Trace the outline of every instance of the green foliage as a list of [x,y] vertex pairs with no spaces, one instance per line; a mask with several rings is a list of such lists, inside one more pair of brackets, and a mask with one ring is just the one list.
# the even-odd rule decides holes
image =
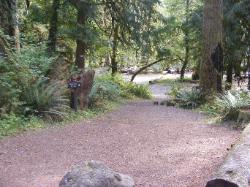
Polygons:
[[40,44],[42,45],[29,45],[22,48],[20,52],[17,56],[17,60],[20,67],[21,66],[26,69],[29,70],[28,78],[30,79],[32,78],[37,79],[38,77],[45,76],[50,68],[52,63],[54,62],[54,58],[48,56],[46,51],[47,49],[45,44]]
[[218,117],[223,120],[232,120],[236,121],[238,118],[239,113],[240,109],[248,107],[250,107],[250,97],[248,93],[242,92],[232,92],[228,91],[227,93],[217,96],[213,102],[203,107],[202,110],[217,117]]
[[13,60],[6,59],[4,60],[0,60],[0,114],[3,113],[16,112],[22,103],[23,102],[21,98],[22,92],[31,88],[31,87],[37,79],[41,77],[45,77],[47,72],[49,69],[54,59],[47,57],[45,50],[46,49],[44,45],[39,46],[28,46],[23,48],[19,54],[13,54],[12,58]]
[[113,76],[109,75],[105,75],[98,77],[95,79],[93,87],[90,96],[90,105],[98,105],[102,103],[106,100],[110,101],[114,101],[122,97],[125,98],[131,98],[135,97],[147,99],[151,98],[151,94],[148,87],[144,85],[139,85],[134,83],[126,82],[121,76],[117,75]]
[[114,101],[118,99],[120,95],[121,91],[121,89],[120,85],[115,82],[111,77],[106,76],[103,76],[96,78],[94,81],[93,87],[90,94],[90,105],[97,105],[101,103],[105,100],[109,100]]
[[219,108],[218,112],[224,120],[237,120],[239,113],[239,111],[241,108],[250,106],[250,98],[246,93],[240,92],[236,92],[234,93],[229,91],[226,94],[216,97],[215,103],[218,107]]
[[151,98],[151,93],[149,87],[145,85],[141,85],[134,83],[125,81],[121,76],[117,74],[114,77],[110,75],[106,76],[106,78],[111,80],[113,81],[120,86],[121,90],[121,97],[130,98],[136,97],[140,98],[149,99]]
[[24,109],[24,114],[27,115],[34,115],[49,118],[55,119],[56,118],[62,118],[64,114],[64,113],[68,108],[68,100],[65,95],[65,90],[64,86],[59,84],[60,83],[51,83],[47,84],[44,80],[38,80],[36,83],[29,88],[24,91],[22,99],[25,104],[23,105]]
[[6,115],[1,118],[0,123],[0,138],[4,136],[6,136],[18,133],[19,132],[24,131],[28,129],[32,129],[41,128],[43,124],[43,123],[40,119],[33,117],[29,118],[25,118],[21,116],[18,116],[12,113],[13,114]]
[[133,83],[127,83],[125,87],[123,87],[123,95],[121,96],[128,97],[135,96],[139,98],[150,99],[151,97],[151,93],[148,86],[144,85],[137,84]]
[[178,94],[179,94],[181,89],[181,85],[176,83],[175,83],[173,84],[172,85],[170,91],[168,94],[174,98],[176,98]]
[[182,88],[184,83],[175,81],[170,83],[172,84],[170,92],[168,94],[172,97],[174,102],[180,107],[189,109],[193,109],[199,107],[203,102],[203,98],[199,88],[195,87],[191,88],[193,89],[187,88]]
[[185,108],[189,108],[193,109],[196,108],[202,104],[203,100],[202,94],[201,93],[199,89],[194,88],[191,90],[182,90],[177,93],[176,98],[177,103],[178,101],[179,106]]

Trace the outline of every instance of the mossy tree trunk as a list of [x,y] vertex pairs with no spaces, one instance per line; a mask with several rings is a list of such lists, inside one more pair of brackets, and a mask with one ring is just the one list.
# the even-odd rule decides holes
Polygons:
[[222,37],[222,18],[223,0],[206,0],[204,3],[204,8],[203,12],[204,16],[203,21],[203,57],[200,69],[200,86],[204,95],[207,96],[211,95],[216,92],[222,92],[222,84],[223,60]]
[[[80,69],[84,70],[85,68],[85,63],[87,48],[87,44],[84,32],[81,33],[80,32],[76,40],[77,47],[76,45],[75,60],[75,65]],[[70,0],[73,6],[74,5],[77,10],[77,26],[79,31],[83,31],[85,27],[86,22],[88,17],[88,11],[89,6],[87,1],[75,0]]]
[[60,0],[53,0],[52,9],[52,15],[50,19],[50,23],[49,36],[48,41],[49,39],[48,45],[49,49],[49,53],[51,56],[54,52],[55,54],[56,48],[57,39],[58,25],[58,12],[60,4]]
[[0,3],[0,26],[4,33],[12,37],[14,41],[15,50],[20,51],[20,40],[19,36],[18,17],[18,10],[17,3],[18,5],[18,0],[1,0]]

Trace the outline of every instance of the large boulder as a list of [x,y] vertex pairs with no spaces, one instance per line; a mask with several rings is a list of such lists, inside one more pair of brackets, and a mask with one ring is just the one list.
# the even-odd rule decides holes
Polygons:
[[59,185],[59,187],[134,187],[134,180],[130,177],[126,175],[118,173],[109,168],[102,163],[97,161],[88,161],[90,162],[85,162],[75,167],[69,172],[64,176]]

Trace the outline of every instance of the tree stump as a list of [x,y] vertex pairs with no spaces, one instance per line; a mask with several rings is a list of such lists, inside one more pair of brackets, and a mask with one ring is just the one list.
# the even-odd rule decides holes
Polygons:
[[88,106],[89,95],[91,91],[93,84],[94,80],[95,72],[94,70],[90,70],[85,72],[80,75],[81,78],[80,81],[81,86],[80,87],[78,90],[79,99],[80,103],[80,109],[82,110]]
[[248,125],[243,132],[241,137],[240,139],[234,147],[229,153],[224,162],[220,167],[211,180],[207,183],[206,187],[249,187],[250,177],[250,125]]

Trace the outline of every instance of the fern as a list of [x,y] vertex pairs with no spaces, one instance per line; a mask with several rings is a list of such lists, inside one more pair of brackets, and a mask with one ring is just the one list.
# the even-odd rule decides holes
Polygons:
[[221,118],[224,120],[237,120],[239,112],[241,108],[250,107],[250,96],[249,98],[248,94],[239,92],[235,93],[228,91],[226,94],[220,95],[215,98],[215,105],[217,105],[219,115],[221,115]]
[[48,84],[43,80],[38,80],[30,89],[26,90],[23,97],[24,99],[25,104],[23,105],[25,108],[25,115],[30,115],[30,114],[44,117],[53,118],[58,117],[62,118],[64,116],[64,112],[69,108],[68,105],[68,100],[65,95],[66,89],[58,83],[57,82]]

